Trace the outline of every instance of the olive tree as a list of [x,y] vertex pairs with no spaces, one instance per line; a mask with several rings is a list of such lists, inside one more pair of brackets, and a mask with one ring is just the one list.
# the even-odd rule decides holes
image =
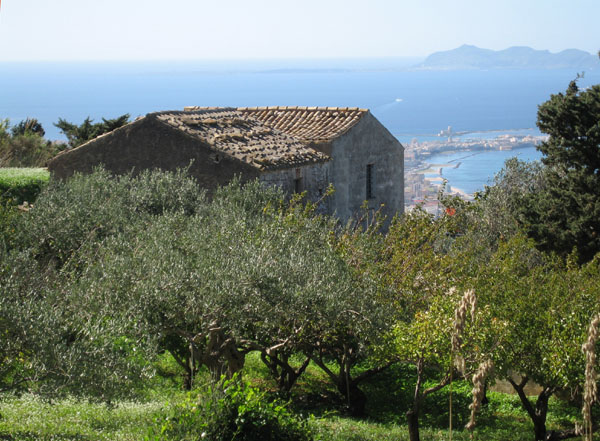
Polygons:
[[55,396],[69,393],[106,399],[129,394],[132,385],[147,376],[149,365],[131,354],[131,344],[119,334],[111,332],[114,327],[110,320],[93,323],[83,322],[77,308],[69,301],[60,275],[41,267],[27,251],[1,255],[0,276],[0,384],[0,391],[13,391],[28,390]]
[[[86,308],[97,315],[121,315],[123,323],[132,324],[124,332],[151,340],[157,348],[162,340],[191,377],[200,365],[207,366],[216,378],[226,371],[230,375],[242,368],[246,352],[258,350],[284,390],[290,389],[311,359],[329,373],[342,393],[352,402],[357,393],[357,379],[349,378],[349,370],[363,355],[365,342],[384,326],[368,281],[358,278],[336,252],[330,241],[332,220],[306,213],[302,209],[285,208],[281,193],[254,183],[241,187],[239,183],[234,183],[214,194],[214,199],[191,217],[180,213],[162,217],[135,234],[112,237],[99,253],[97,263],[88,267],[73,288],[91,301],[103,299],[103,309]],[[331,359],[341,362],[342,375],[332,374],[325,362]],[[304,354],[305,360],[299,367],[290,365],[291,354]],[[364,404],[360,396],[358,405],[362,411]]]
[[3,389],[30,388],[51,393],[67,391],[105,396],[123,393],[130,389],[122,386],[144,377],[149,365],[134,353],[137,343],[119,331],[120,324],[108,315],[97,321],[88,321],[82,311],[87,305],[70,290],[84,269],[95,262],[97,252],[109,238],[138,231],[163,212],[193,212],[204,198],[196,183],[182,173],[170,174],[146,173],[135,179],[128,176],[112,178],[102,170],[88,176],[77,176],[66,182],[54,182],[39,196],[33,209],[3,217],[0,242],[0,354],[0,382]]

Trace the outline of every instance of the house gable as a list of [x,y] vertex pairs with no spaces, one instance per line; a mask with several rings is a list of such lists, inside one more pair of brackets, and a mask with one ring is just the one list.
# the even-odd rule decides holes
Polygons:
[[336,189],[332,203],[332,208],[340,218],[347,219],[359,212],[365,201],[369,210],[381,210],[382,214],[390,218],[404,209],[404,149],[400,142],[374,117],[368,112],[356,125],[330,143],[330,154],[332,158],[331,179]]
[[245,181],[259,176],[258,169],[237,159],[224,155],[218,158],[214,155],[215,151],[198,139],[157,120],[152,114],[109,133],[94,139],[75,149],[62,153],[49,162],[48,167],[54,177],[64,179],[76,172],[89,173],[96,167],[101,165],[113,174],[137,173],[146,169],[159,169],[167,171],[174,171],[180,168],[187,168],[190,174],[196,178],[202,186],[210,190],[227,183],[236,175],[241,176]]

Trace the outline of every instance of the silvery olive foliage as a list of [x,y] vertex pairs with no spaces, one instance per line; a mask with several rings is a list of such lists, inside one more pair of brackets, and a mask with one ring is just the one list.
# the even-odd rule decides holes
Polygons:
[[[110,388],[128,390],[121,385],[149,375],[149,362],[158,354],[168,350],[187,372],[187,386],[191,386],[198,369],[205,365],[217,379],[223,374],[232,375],[242,368],[248,351],[259,351],[283,390],[291,388],[306,366],[290,363],[291,354],[302,354],[307,361],[317,353],[320,360],[336,360],[340,353],[351,354],[351,366],[364,358],[388,325],[386,311],[377,301],[375,282],[352,269],[335,248],[335,220],[316,215],[313,207],[302,204],[299,199],[286,200],[280,190],[264,187],[257,182],[242,184],[237,181],[217,191],[209,201],[193,180],[182,173],[145,172],[138,176],[111,177],[101,169],[88,176],[78,175],[65,182],[52,182],[36,202],[35,208],[11,220],[13,230],[3,251],[8,261],[23,255],[27,266],[21,279],[14,279],[7,264],[0,283],[14,286],[13,306],[19,309],[24,301],[36,301],[28,313],[31,321],[40,320],[34,309],[47,310],[50,303],[68,330],[65,344],[61,333],[45,331],[46,342],[40,346],[40,355],[49,351],[64,354],[63,359],[34,362],[27,338],[13,341],[22,357],[6,356],[3,366],[9,361],[40,371],[54,369],[64,385],[78,385],[92,393]],[[84,379],[88,362],[97,366],[98,379],[103,378],[104,386],[93,389],[94,380]],[[51,329],[51,315],[41,315]],[[67,360],[73,371],[62,367]],[[81,377],[69,374],[79,369]]]
[[302,352],[308,358],[319,348],[329,348],[333,357],[333,345],[354,345],[357,355],[385,324],[382,312],[373,295],[375,285],[362,280],[349,268],[330,243],[332,224],[330,219],[304,214],[302,206],[288,207],[279,191],[263,189],[257,182],[244,186],[234,183],[218,192],[212,201],[194,215],[174,213],[163,216],[134,235],[115,236],[106,242],[94,265],[89,265],[71,289],[93,299],[104,299],[95,314],[120,316],[127,334],[142,338],[157,348],[165,345],[184,366],[191,364],[190,375],[201,365],[207,366],[217,379],[223,372],[231,375],[243,367],[245,354],[252,350],[259,350],[272,362],[275,356],[285,371],[286,355]]
[[108,238],[135,231],[167,211],[190,212],[204,199],[202,191],[184,173],[166,174],[147,172],[136,178],[129,176],[113,179],[104,171],[99,170],[90,176],[76,176],[67,182],[53,182],[38,198],[33,209],[6,217],[0,251],[0,386],[2,390],[30,389],[55,395],[70,392],[107,398],[129,393],[131,384],[149,375],[148,364],[139,354],[137,343],[121,332],[121,325],[112,316],[104,316],[101,320],[91,321],[81,312],[93,303],[89,297],[77,297],[70,288],[85,267],[94,261],[96,253]]

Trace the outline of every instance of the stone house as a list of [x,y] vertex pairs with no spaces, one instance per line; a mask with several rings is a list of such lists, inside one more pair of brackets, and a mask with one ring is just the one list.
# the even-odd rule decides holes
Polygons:
[[336,215],[343,221],[350,219],[366,201],[370,209],[377,209],[383,204],[383,214],[390,215],[402,212],[404,204],[403,147],[368,110],[355,108],[309,107],[207,108],[188,107],[183,111],[170,111],[151,113],[129,124],[63,153],[51,160],[48,167],[54,177],[65,178],[76,172],[87,173],[100,164],[113,173],[120,174],[152,168],[167,170],[189,167],[189,171],[210,194],[217,186],[225,184],[237,176],[244,180],[257,179],[269,185],[278,185],[288,194],[305,191],[309,199],[318,200],[331,182],[336,190],[323,206],[323,211]]

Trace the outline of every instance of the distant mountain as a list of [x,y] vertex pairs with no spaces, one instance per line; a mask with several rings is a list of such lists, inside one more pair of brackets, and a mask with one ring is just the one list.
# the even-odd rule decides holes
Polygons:
[[587,52],[575,49],[567,49],[555,54],[545,50],[536,50],[529,47],[511,47],[507,49],[498,51],[480,48],[470,45],[464,45],[459,48],[447,51],[436,52],[428,56],[419,67],[434,69],[494,69],[498,68],[529,69],[551,69],[572,68],[581,69],[600,68],[600,61],[598,57]]

